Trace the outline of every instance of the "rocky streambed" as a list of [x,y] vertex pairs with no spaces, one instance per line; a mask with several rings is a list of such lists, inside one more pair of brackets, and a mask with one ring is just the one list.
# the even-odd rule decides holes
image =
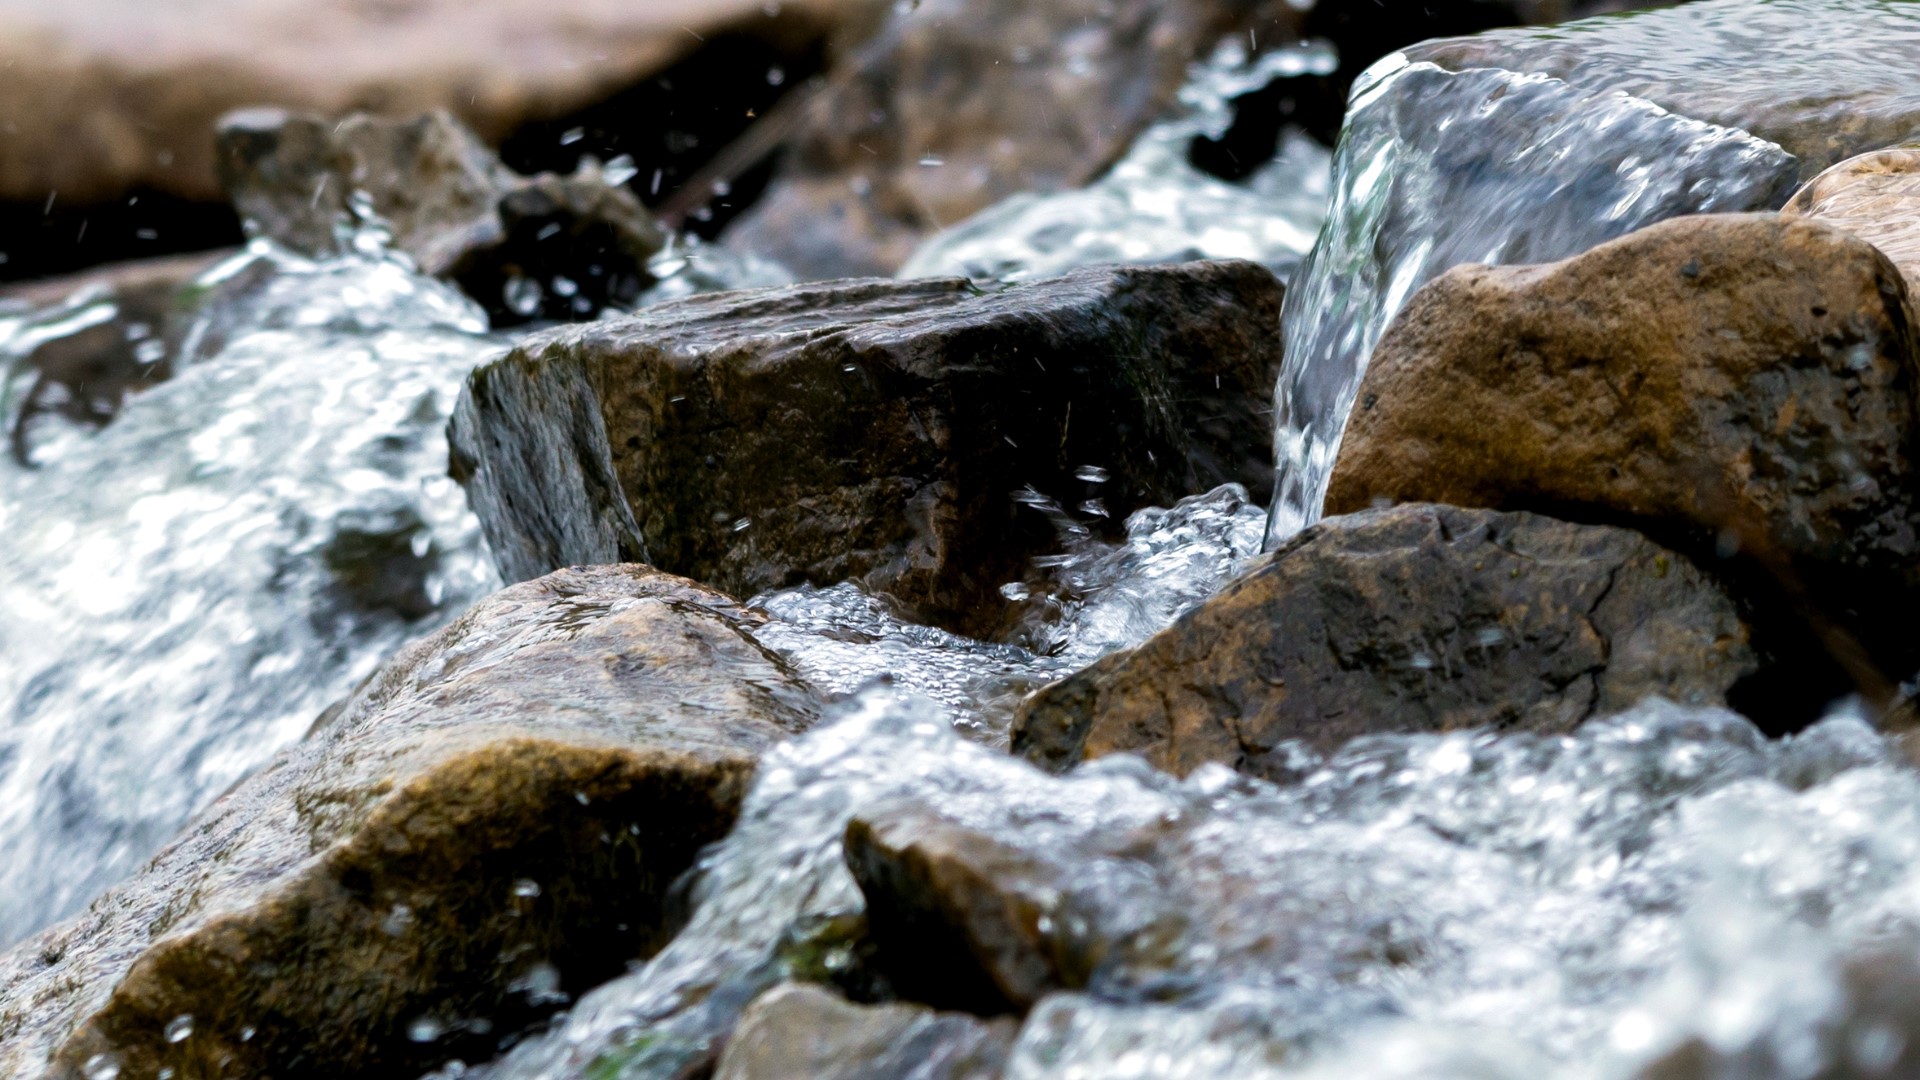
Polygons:
[[[216,180],[249,225],[246,248],[99,270],[0,299],[9,456],[0,485],[0,1075],[25,1077],[852,1078],[1871,1078],[1920,1073],[1920,779],[1911,745],[1920,581],[1920,332],[1915,329],[1920,5],[1882,0],[1713,0],[1537,27],[1590,12],[1543,5],[1432,5],[1383,30],[1352,6],[927,2],[881,12],[819,4],[777,19],[840,20],[821,74],[667,196],[630,156],[531,173],[503,161],[489,111],[338,115],[333,89],[202,120]],[[770,170],[764,197],[722,207],[752,170]],[[739,218],[708,240],[680,227],[720,210]]]

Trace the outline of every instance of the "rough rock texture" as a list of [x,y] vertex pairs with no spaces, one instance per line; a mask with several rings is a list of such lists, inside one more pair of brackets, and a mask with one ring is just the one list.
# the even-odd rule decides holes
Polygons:
[[1870,242],[1899,268],[1911,293],[1920,281],[1920,148],[1902,147],[1860,155],[1837,164],[1808,183],[1783,208],[1782,215],[1815,219],[1850,232]]
[[767,255],[809,278],[893,273],[928,235],[1016,192],[1064,190],[1084,185],[1120,157],[1137,133],[1164,113],[1192,62],[1224,34],[1255,30],[1262,41],[1291,40],[1301,15],[1289,5],[1261,0],[1117,0],[928,0],[896,7],[897,14],[810,106],[788,144],[788,157],[767,196],[727,234],[735,245]]
[[1250,573],[1137,649],[1110,656],[1023,702],[1012,733],[1015,751],[1054,769],[1070,767],[1084,758],[1129,751],[1180,775],[1213,761],[1256,775],[1286,776],[1283,740],[1300,740],[1324,750],[1368,733],[1445,731],[1474,727],[1562,734],[1590,717],[1625,708],[1652,694],[1687,703],[1723,704],[1728,690],[1757,666],[1733,602],[1687,561],[1626,530],[1561,522],[1538,516],[1413,504],[1328,519],[1293,538]]
[[1663,9],[1545,29],[1514,29],[1428,43],[1405,50],[1411,63],[1430,62],[1450,71],[1489,68],[1551,76],[1579,91],[1619,91],[1650,101],[1680,116],[1747,131],[1778,144],[1800,160],[1803,180],[1845,157],[1901,142],[1920,130],[1920,87],[1907,75],[1920,60],[1920,12],[1905,4],[1866,0],[1702,0]]
[[1802,607],[1859,636],[1896,680],[1915,663],[1909,606],[1920,565],[1913,504],[1917,410],[1913,312],[1900,273],[1867,243],[1815,221],[1729,214],[1666,222],[1559,263],[1530,267],[1454,269],[1414,295],[1382,340],[1360,389],[1330,484],[1326,510],[1341,514],[1386,498],[1553,512],[1566,516],[1632,523],[1701,559],[1737,549]]
[[1048,919],[1063,885],[1058,864],[951,820],[921,803],[889,803],[864,812],[849,823],[844,840],[846,863],[868,900],[868,928],[880,954],[893,960],[886,972],[905,997],[984,1014],[1026,1010],[1050,991],[1084,985],[1085,974],[1054,949]]
[[[596,166],[584,167],[574,175],[521,176],[510,170],[450,113],[434,112],[401,122],[359,113],[340,121],[274,109],[250,109],[223,118],[218,133],[221,179],[250,230],[305,255],[322,256],[353,249],[359,231],[375,223],[428,274],[453,277],[494,313],[496,323],[540,316],[562,319],[596,315],[606,303],[631,304],[652,280],[646,261],[665,244],[665,234],[630,190],[606,181]],[[552,288],[557,275],[572,283],[564,294]]]
[[786,0],[770,18],[759,0],[410,0],[376,3],[359,0],[211,0],[190,4],[95,0],[20,0],[0,11],[0,115],[5,121],[0,153],[0,199],[42,200],[53,190],[68,203],[108,200],[138,185],[205,200],[219,196],[210,134],[218,118],[236,108],[271,104],[337,115],[361,109],[402,117],[438,108],[451,109],[491,143],[525,121],[571,113],[647,76],[697,48],[701,38],[733,25],[778,38],[817,39],[828,19],[862,5],[859,0]]
[[673,932],[667,889],[703,846],[729,829],[760,749],[813,721],[816,700],[746,635],[756,619],[713,592],[640,566],[571,570],[497,594],[446,629],[406,650],[300,743],[218,801],[142,872],[106,894],[85,913],[0,957],[0,1075],[31,1076],[52,1057],[54,1076],[102,1076],[99,1063],[118,1064],[121,1076],[415,1076],[474,1038],[482,1049],[575,992],[659,948]]
[[1030,557],[1059,549],[1053,522],[1019,500],[1029,487],[1068,506],[1103,497],[1111,529],[1131,511],[1234,480],[1254,486],[1267,477],[1264,400],[1277,360],[1278,281],[1254,263],[1221,262],[1150,268],[1103,268],[983,294],[963,280],[854,281],[694,298],[619,319],[542,335],[471,376],[451,426],[455,474],[467,487],[504,576],[520,580],[566,564],[638,560],[744,595],[805,582],[826,585],[857,577],[936,623],[982,636],[1007,614],[998,587],[1023,577]]
[[911,1004],[855,1005],[828,990],[812,985],[788,984],[772,990],[753,1002],[730,1038],[714,1073],[714,1080],[786,1080],[800,1076],[818,1080],[994,1080],[999,1077],[1017,1028],[1011,1020],[985,1021],[964,1014],[942,1013]]

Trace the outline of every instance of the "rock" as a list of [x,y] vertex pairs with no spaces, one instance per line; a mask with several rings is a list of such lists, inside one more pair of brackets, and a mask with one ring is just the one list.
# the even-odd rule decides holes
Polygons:
[[1871,0],[1705,0],[1666,8],[1548,28],[1499,30],[1470,37],[1431,42],[1405,50],[1410,63],[1431,63],[1451,72],[1490,68],[1558,79],[1576,92],[1620,92],[1648,101],[1678,116],[1745,131],[1779,145],[1798,159],[1802,180],[1847,157],[1904,141],[1920,126],[1920,90],[1903,74],[1920,60],[1920,12]]
[[1138,133],[1170,107],[1190,65],[1223,36],[1257,30],[1260,40],[1292,41],[1301,14],[1288,4],[1251,0],[1219,0],[1174,4],[1143,0],[924,0],[898,12],[805,112],[787,143],[787,157],[763,201],[736,222],[727,238],[812,278],[891,274],[927,236],[1019,191],[1063,191],[1088,183],[1121,157]]
[[1627,530],[1443,506],[1409,505],[1330,518],[1285,544],[1251,572],[1136,650],[1115,654],[1037,693],[1023,704],[1012,733],[1014,751],[1056,770],[1111,753],[1139,753],[1157,767],[1182,775],[1215,761],[1259,777],[1286,778],[1289,740],[1328,751],[1359,735],[1477,728],[1556,734],[1654,695],[1689,704],[1716,704],[1757,665],[1732,601],[1686,560]]
[[1839,163],[1809,182],[1781,210],[1784,216],[1814,218],[1867,240],[1899,268],[1911,294],[1920,284],[1920,227],[1916,227],[1916,212],[1920,212],[1920,148],[1902,147],[1865,154]]
[[[1914,315],[1898,271],[1872,246],[1819,222],[1768,215],[1727,215],[1667,222],[1560,263],[1518,268],[1458,267],[1417,293],[1383,339],[1366,376],[1330,484],[1326,509],[1341,514],[1388,498],[1547,512],[1631,524],[1715,567],[1746,568],[1748,602],[1773,607],[1782,634],[1812,614],[1860,637],[1895,680],[1916,667],[1907,613],[1920,564],[1913,503],[1917,435]],[[1716,559],[1738,548],[1745,562]],[[1762,601],[1768,591],[1785,592],[1777,604]]]
[[653,0],[641,5],[597,0],[493,1],[425,0],[374,4],[358,0],[217,0],[186,6],[111,0],[8,4],[0,19],[0,117],[6,118],[6,154],[0,160],[0,199],[45,200],[52,190],[66,203],[109,201],[141,186],[202,200],[219,197],[211,133],[218,118],[236,108],[271,105],[335,115],[364,110],[401,117],[437,109],[450,109],[491,144],[527,121],[558,117],[608,97],[697,49],[702,39],[733,27],[798,44],[818,37],[859,0],[788,0],[770,17],[759,0]]
[[542,316],[559,319],[590,317],[609,304],[631,305],[653,280],[646,261],[665,245],[665,234],[632,193],[591,165],[570,176],[521,176],[508,169],[474,135],[443,111],[400,122],[359,113],[337,122],[315,115],[256,108],[225,117],[218,132],[222,180],[251,232],[311,257],[344,253],[365,242],[361,234],[371,226],[430,275],[455,278],[493,313],[496,326]]
[[1335,163],[1332,206],[1341,228],[1326,230],[1291,285],[1285,369],[1277,394],[1276,447],[1283,475],[1269,534],[1276,541],[1316,517],[1358,383],[1381,335],[1414,289],[1461,263],[1524,264],[1564,259],[1667,218],[1694,214],[1777,210],[1806,179],[1845,156],[1904,140],[1920,126],[1920,89],[1903,76],[1920,58],[1920,9],[1866,0],[1703,0],[1670,8],[1595,19],[1551,29],[1512,29],[1415,46],[1375,69],[1354,96]]
[[729,1040],[714,1074],[715,1080],[785,1080],[794,1076],[821,1080],[997,1080],[1017,1031],[1010,1020],[986,1021],[962,1014],[942,1013],[911,1004],[855,1005],[818,986],[785,984],[755,1000]]
[[984,293],[963,280],[853,281],[691,298],[627,317],[543,334],[470,377],[452,425],[455,475],[468,489],[503,575],[516,581],[574,563],[640,560],[744,596],[807,582],[825,586],[856,578],[935,624],[984,637],[1009,616],[999,586],[1024,578],[1030,558],[1059,548],[1054,524],[1021,501],[1104,499],[1105,520],[1089,514],[1091,525],[1113,532],[1130,511],[1229,481],[1254,482],[1271,475],[1262,445],[1264,392],[1274,370],[1279,283],[1253,263],[1216,262],[1152,268],[1104,268]]
[[116,1065],[122,1077],[245,1075],[416,1075],[471,1045],[486,1051],[572,994],[660,948],[674,931],[668,887],[732,823],[760,750],[814,720],[815,697],[748,637],[756,619],[716,593],[643,567],[574,569],[504,591],[397,657],[297,745],[220,799],[141,872],[101,897],[87,912],[0,957],[0,1074],[93,1077]]

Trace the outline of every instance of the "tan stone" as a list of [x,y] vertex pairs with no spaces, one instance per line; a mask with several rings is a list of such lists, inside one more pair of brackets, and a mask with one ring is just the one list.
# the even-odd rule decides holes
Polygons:
[[1834,652],[1857,680],[1900,679],[1920,662],[1911,628],[1911,599],[1920,578],[1920,543],[1913,506],[1920,427],[1914,314],[1904,281],[1886,257],[1862,240],[1818,221],[1767,215],[1701,215],[1656,225],[1558,263],[1536,266],[1459,266],[1418,291],[1386,332],[1363,379],[1331,479],[1325,509],[1337,515],[1389,499],[1544,512],[1635,525],[1702,562],[1746,578],[1745,600],[1774,612],[1767,621],[1821,639],[1781,653]]
[[960,1013],[944,1013],[913,1004],[858,1005],[816,985],[785,985],[765,993],[748,1008],[714,1071],[714,1080],[786,1080],[803,1077],[813,1080],[998,1080],[1017,1028],[1011,1019],[988,1021]]
[[1904,147],[1874,152],[1851,158],[1830,168],[1801,188],[1780,212],[1787,217],[1810,217],[1850,232],[1874,245],[1899,268],[1911,291],[1920,280],[1920,148]]
[[0,1075],[80,1076],[91,1061],[118,1064],[123,1080],[233,1076],[418,1075],[474,1037],[484,1047],[555,1006],[551,991],[576,992],[660,948],[673,931],[667,888],[732,822],[761,748],[812,722],[816,700],[748,636],[757,619],[718,594],[639,566],[569,569],[495,595],[446,629],[406,650],[299,743],[215,803],[143,871],[108,892],[83,914],[0,957]]

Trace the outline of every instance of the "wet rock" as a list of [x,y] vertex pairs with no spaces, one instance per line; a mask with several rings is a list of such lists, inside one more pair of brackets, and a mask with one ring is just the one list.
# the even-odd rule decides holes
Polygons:
[[715,1080],[782,1080],[794,1076],[821,1080],[994,1080],[1000,1075],[1016,1031],[1012,1021],[986,1021],[909,1004],[855,1005],[827,990],[807,985],[784,985],[761,996],[744,1014],[714,1072]]
[[813,721],[814,697],[746,636],[756,619],[713,592],[639,566],[571,570],[498,593],[443,631],[407,649],[296,745],[223,797],[139,874],[108,892],[85,913],[0,958],[0,1073],[31,1076],[50,1060],[54,1076],[261,1075],[414,1075],[473,1045],[484,1051],[577,992],[660,948],[673,933],[668,886],[732,823],[760,750]]
[[1870,242],[1894,263],[1908,283],[1909,294],[1920,284],[1920,220],[1915,219],[1920,207],[1920,148],[1903,147],[1869,153],[1843,161],[1821,174],[1796,193],[1782,210],[1783,216],[1812,218],[1842,229]]
[[1223,35],[1256,32],[1260,40],[1292,41],[1300,13],[1284,3],[1238,0],[1169,4],[1145,0],[992,0],[928,0],[902,8],[804,113],[787,143],[787,158],[762,202],[735,224],[728,238],[813,278],[893,273],[927,236],[1019,191],[1063,191],[1088,183],[1121,157],[1135,136],[1167,110],[1191,63]]
[[1218,262],[1154,268],[1103,268],[983,294],[964,280],[855,281],[693,298],[616,320],[544,334],[471,376],[452,425],[455,475],[467,486],[504,576],[517,580],[571,564],[640,560],[744,596],[806,582],[827,586],[856,577],[931,622],[983,637],[1009,615],[999,586],[1023,578],[1030,558],[1058,548],[1054,523],[1028,503],[1104,500],[1090,526],[1115,531],[1130,511],[1229,481],[1265,478],[1263,390],[1272,375],[1280,284],[1253,263]]
[[1405,51],[1410,63],[1431,63],[1452,72],[1489,68],[1550,77],[1577,91],[1620,92],[1651,102],[1679,116],[1745,131],[1779,145],[1798,159],[1802,180],[1847,157],[1903,141],[1920,128],[1920,90],[1904,75],[1920,57],[1920,12],[1871,0],[1705,0],[1673,7],[1543,29],[1513,29],[1421,44]]
[[1056,770],[1115,752],[1139,753],[1155,766],[1184,775],[1210,761],[1276,780],[1287,777],[1289,741],[1329,750],[1361,734],[1476,728],[1562,734],[1594,716],[1623,709],[1652,694],[1687,703],[1716,704],[1757,665],[1732,601],[1686,560],[1625,529],[1571,524],[1537,516],[1415,504],[1327,519],[1284,545],[1252,572],[1136,650],[1112,655],[1024,702],[1012,733],[1015,751]]
[[1566,258],[1659,221],[1690,214],[1776,210],[1807,180],[1842,157],[1904,140],[1920,126],[1920,91],[1903,75],[1920,55],[1920,9],[1868,0],[1705,0],[1546,29],[1515,29],[1418,45],[1376,68],[1354,96],[1336,162],[1331,217],[1341,225],[1325,231],[1291,286],[1285,368],[1277,396],[1276,442],[1282,477],[1269,531],[1272,544],[1316,518],[1360,378],[1380,336],[1413,291],[1457,264],[1531,264]]
[[1899,272],[1872,246],[1819,222],[1766,215],[1727,215],[1667,222],[1563,262],[1528,268],[1459,267],[1418,292],[1386,334],[1366,376],[1330,484],[1326,509],[1341,514],[1383,499],[1434,501],[1632,523],[1716,568],[1757,578],[1740,586],[1752,604],[1775,592],[1782,630],[1811,616],[1857,635],[1896,679],[1915,665],[1906,612],[1920,567],[1914,510],[1916,395],[1914,316]]
[[318,116],[255,108],[223,118],[218,135],[223,182],[251,231],[310,257],[344,253],[377,238],[408,254],[425,273],[455,278],[493,313],[496,325],[539,317],[569,319],[596,314],[607,304],[631,305],[653,280],[645,264],[665,243],[665,234],[632,193],[591,163],[572,175],[522,177],[508,169],[469,131],[444,111],[398,122],[358,113],[338,122]]
[[207,136],[218,118],[236,108],[273,105],[337,115],[363,109],[401,117],[439,108],[452,110],[484,139],[495,143],[524,122],[564,115],[596,102],[693,52],[704,38],[733,26],[783,42],[814,39],[860,0],[788,0],[770,17],[759,0],[658,0],[636,5],[585,0],[371,3],[355,0],[221,0],[188,6],[108,0],[10,5],[0,20],[0,116],[7,117],[7,152],[0,162],[0,199],[45,200],[51,190],[68,204],[111,200],[138,186],[198,199],[218,198],[215,157]]

